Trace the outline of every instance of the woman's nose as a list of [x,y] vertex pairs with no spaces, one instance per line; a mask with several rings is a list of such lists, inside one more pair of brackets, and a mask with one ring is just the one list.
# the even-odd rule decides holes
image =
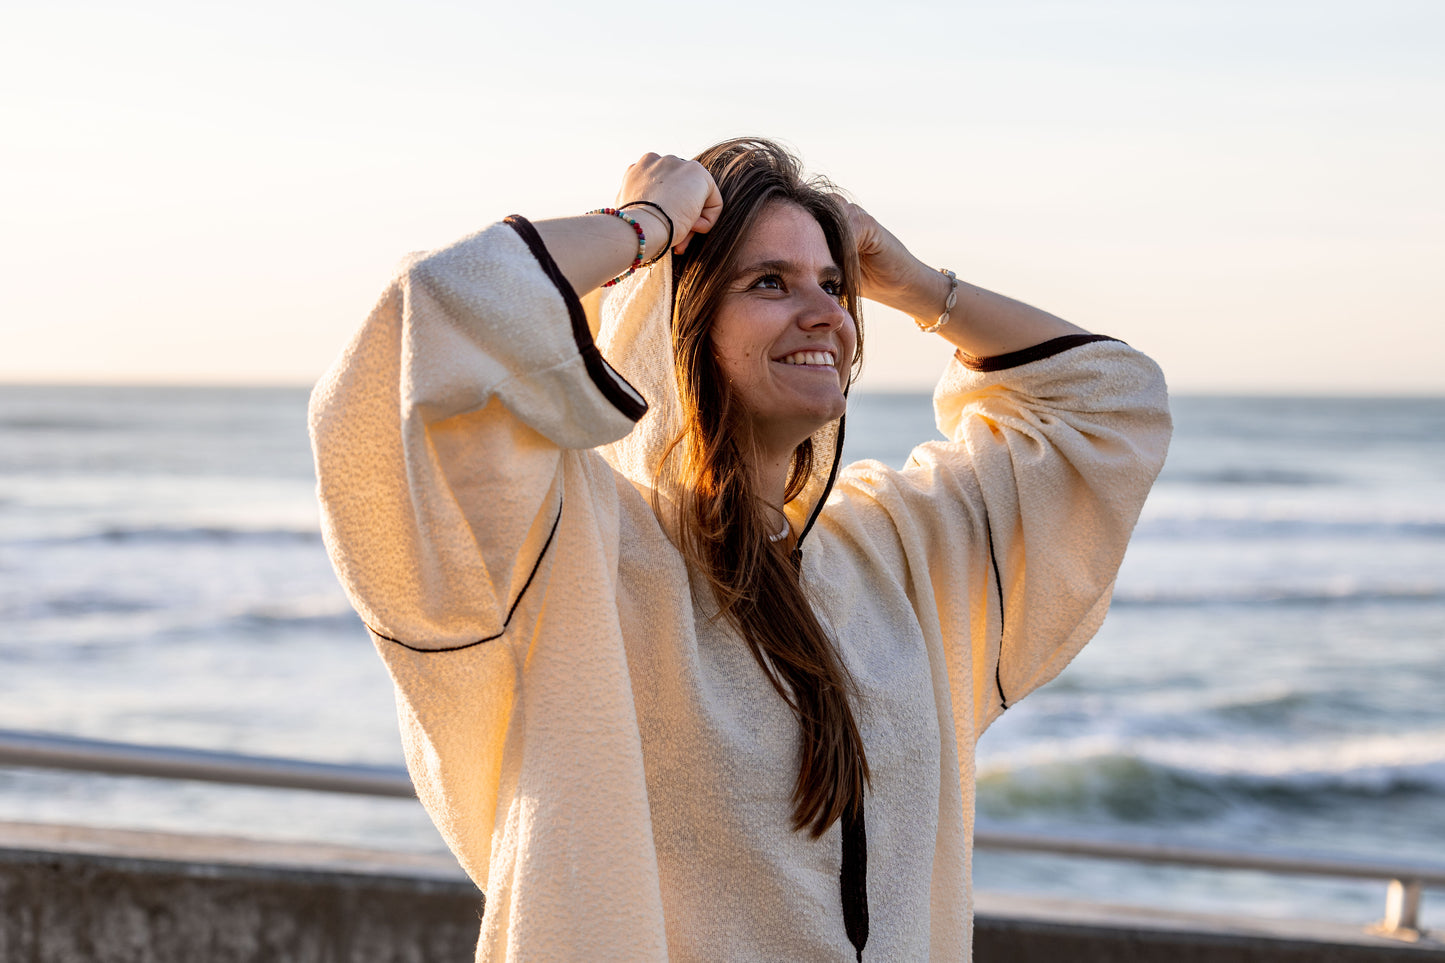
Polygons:
[[830,293],[820,287],[812,291],[799,319],[800,325],[805,328],[829,330],[840,327],[851,319],[851,316],[838,300],[837,296]]

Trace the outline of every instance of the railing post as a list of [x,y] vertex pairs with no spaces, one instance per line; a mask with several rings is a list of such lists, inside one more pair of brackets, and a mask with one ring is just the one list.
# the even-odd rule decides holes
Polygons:
[[1379,934],[1413,942],[1420,938],[1419,913],[1423,887],[1422,881],[1415,879],[1392,879],[1388,885],[1385,918],[1371,930]]

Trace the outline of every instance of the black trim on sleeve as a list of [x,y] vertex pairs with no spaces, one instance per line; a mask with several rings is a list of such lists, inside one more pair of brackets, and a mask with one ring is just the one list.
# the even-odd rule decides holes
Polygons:
[[424,653],[441,653],[458,651],[489,642],[501,637],[505,632],[517,608],[533,581],[555,537],[562,512],[562,505],[559,504],[557,514],[546,540],[528,577],[508,611],[500,631],[488,637],[457,645],[439,648],[422,648],[385,635],[368,625],[368,631],[378,638],[396,644],[413,651]]
[[503,222],[512,227],[526,244],[548,278],[557,289],[567,307],[575,341],[589,375],[602,394],[621,412],[636,423],[649,408],[641,394],[605,361],[593,340],[582,304],[571,284],[559,269],[533,225],[521,215],[510,215]]
[[1017,351],[990,357],[975,357],[967,355],[960,350],[955,355],[964,367],[976,372],[993,372],[1008,369],[1048,358],[1083,344],[1102,341],[1120,341],[1116,338],[1095,334],[1075,334],[1058,337]]
[[991,526],[985,517],[985,533],[989,557],[992,568],[999,601],[1000,643],[999,657],[996,663],[995,681],[1000,700],[1001,709],[1007,710],[1010,706],[1004,691],[1001,678],[1001,668],[1003,660],[1003,645],[1005,624],[1004,609],[1004,600],[1001,575],[992,537]]

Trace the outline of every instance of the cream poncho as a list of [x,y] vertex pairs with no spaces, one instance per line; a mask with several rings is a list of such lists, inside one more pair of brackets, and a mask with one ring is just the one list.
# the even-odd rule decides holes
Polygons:
[[[640,273],[607,299],[598,349],[579,301],[527,221],[515,218],[406,264],[312,397],[311,419],[326,542],[339,577],[393,675],[407,760],[420,797],[459,861],[487,896],[477,960],[852,961],[839,898],[840,832],[836,825],[818,840],[790,830],[798,726],[750,654],[694,582],[651,506],[653,469],[678,411],[668,348],[671,297],[668,261]],[[873,775],[866,806],[869,960],[968,960],[971,936],[970,848],[975,740],[1005,707],[1057,674],[1099,627],[1131,529],[1165,452],[1170,428],[1163,379],[1154,363],[1118,341],[1079,335],[1000,358],[954,360],[935,393],[942,440],[921,444],[901,472],[867,461],[833,472],[837,424],[822,431],[818,475],[788,513],[802,540],[802,580],[860,688],[859,721]]]

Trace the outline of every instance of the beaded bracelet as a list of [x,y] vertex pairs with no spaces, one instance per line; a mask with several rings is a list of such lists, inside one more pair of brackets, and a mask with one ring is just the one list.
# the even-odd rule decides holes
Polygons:
[[659,260],[672,248],[674,239],[674,225],[672,220],[665,210],[659,205],[653,202],[645,200],[636,200],[620,205],[618,209],[623,210],[632,206],[645,206],[654,210],[667,227],[668,233],[667,241],[653,258],[647,261],[644,266],[652,264]]
[[940,273],[946,274],[950,281],[950,286],[947,300],[944,311],[933,324],[926,326],[914,319],[922,333],[934,333],[943,327],[950,320],[950,314],[956,303],[958,281],[954,271],[944,268],[939,268]]
[[638,242],[637,252],[631,265],[627,271],[604,283],[601,287],[609,287],[615,285],[635,272],[638,267],[642,266],[645,253],[646,237],[643,229],[637,221],[620,210],[613,208],[600,208],[588,212],[588,214],[603,214],[617,217],[631,225],[636,234]]

